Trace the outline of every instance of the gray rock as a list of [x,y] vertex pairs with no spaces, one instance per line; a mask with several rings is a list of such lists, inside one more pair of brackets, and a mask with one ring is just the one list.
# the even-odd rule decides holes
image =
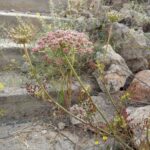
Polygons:
[[[113,33],[112,37],[114,42],[115,42],[116,49],[117,49],[119,54],[124,58],[127,63],[127,64],[131,65],[132,66],[127,66],[131,69],[133,68],[131,63],[129,63],[127,62],[131,62],[133,59],[136,64],[137,64],[136,69],[137,70],[131,70],[136,72],[140,70],[142,65],[142,68],[147,69],[148,67],[148,63],[145,56],[145,52],[147,51],[149,46],[148,47],[147,40],[148,40],[145,36],[142,30],[134,31],[136,30],[130,29],[126,26],[122,24],[116,23],[113,24],[113,29],[112,33]],[[139,65],[139,69],[138,67]]]
[[129,1],[127,0],[111,0],[112,3],[114,8],[119,9],[123,6],[123,4],[127,3]]
[[[104,115],[108,122],[112,121],[115,115],[115,110],[113,106],[106,95],[104,93],[100,93],[99,96],[92,96],[92,99],[94,103],[98,108],[98,109],[102,111]],[[104,124],[106,124],[105,120],[103,119],[99,112],[97,112],[92,116],[91,120],[92,119],[93,124],[95,124],[99,123],[103,125]]]
[[24,73],[27,73],[29,70],[29,66],[30,68],[29,63],[26,62],[25,61],[21,67],[21,71]]
[[143,12],[139,12],[135,10],[134,11],[130,4],[124,4],[122,9],[120,11],[121,15],[122,13],[123,18],[130,18],[132,21],[132,25],[138,26],[139,27],[143,26],[144,23],[149,21],[149,19],[150,19],[144,11]]
[[65,140],[59,139],[61,140],[57,140],[56,144],[54,146],[54,150],[74,150],[74,143],[73,145],[70,141],[63,139]]
[[149,66],[149,62],[148,64],[149,60],[148,62],[148,56],[147,54],[146,58],[142,57],[137,58],[128,60],[127,63],[127,64],[133,72],[141,71],[142,70],[146,70]]
[[61,122],[58,123],[58,128],[61,130],[63,130],[65,127],[66,126],[65,123]]
[[[105,142],[102,141],[100,137],[99,141],[99,145],[95,145],[95,137],[92,135],[89,136],[89,134],[84,133],[84,135],[81,134],[82,130],[78,131],[76,130],[73,134],[71,130],[65,131],[57,132],[53,129],[49,127],[49,123],[47,124],[43,123],[42,121],[38,121],[38,123],[36,122],[30,122],[17,124],[13,123],[9,125],[4,124],[0,126],[0,149],[3,150],[28,150],[26,149],[33,150],[42,150],[40,149],[47,150],[100,150],[98,149],[106,150],[107,146],[113,147],[114,143],[113,139],[109,139]],[[44,130],[48,131],[43,135],[42,133],[43,129]],[[76,134],[76,132],[80,132],[80,135]]]
[[73,117],[70,117],[70,120],[72,125],[76,125],[81,124],[81,121],[80,121]]
[[[107,47],[107,45],[103,47],[103,51],[97,52],[97,54],[96,58],[98,61],[98,62],[102,63],[107,67],[108,65],[108,69],[107,69],[104,74],[104,78],[103,82],[99,77],[101,75],[97,72],[99,71],[94,72],[94,76],[95,76],[100,87],[103,92],[106,92],[105,87],[106,85],[107,89],[111,92],[114,92],[119,91],[122,86],[123,88],[126,81],[126,80],[131,74],[131,72],[125,62],[123,58],[113,50],[111,46],[109,44]],[[104,85],[105,83],[105,86]]]
[[76,29],[80,31],[93,31],[91,30],[95,29],[101,25],[99,24],[101,24],[99,19],[91,17],[89,18],[84,17],[86,16],[80,16],[82,17],[78,17],[76,20],[77,24]]
[[93,15],[90,11],[86,10],[83,10],[82,14],[81,12],[81,15],[86,17],[87,18],[92,18],[93,16]]
[[150,5],[147,5],[146,10],[148,16],[150,17]]

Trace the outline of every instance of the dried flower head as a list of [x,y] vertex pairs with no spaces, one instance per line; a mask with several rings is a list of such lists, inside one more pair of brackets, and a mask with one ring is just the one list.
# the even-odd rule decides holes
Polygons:
[[9,33],[10,38],[11,38],[18,44],[24,44],[29,43],[32,39],[34,34],[33,30],[34,32],[32,25],[29,25],[25,23],[22,23],[16,27],[11,29]]
[[114,22],[118,22],[121,18],[122,17],[121,14],[116,11],[111,11],[107,13],[108,20],[112,23]]
[[87,114],[84,108],[76,104],[77,105],[73,105],[70,109],[70,112],[79,118],[83,119],[84,118],[88,115]]

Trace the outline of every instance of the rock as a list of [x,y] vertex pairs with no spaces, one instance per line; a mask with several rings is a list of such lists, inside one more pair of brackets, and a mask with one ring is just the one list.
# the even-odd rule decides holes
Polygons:
[[145,22],[149,22],[149,18],[150,19],[144,11],[142,13],[134,10],[133,9],[131,5],[127,3],[128,4],[124,4],[122,9],[120,9],[120,12],[124,19],[125,18],[130,18],[132,21],[132,25],[140,27],[142,27]]
[[128,0],[111,0],[114,8],[119,9],[123,6],[123,4],[128,2]]
[[65,123],[61,122],[58,123],[58,128],[61,130],[63,130],[65,127],[66,126]]
[[95,18],[90,18],[86,19],[86,27],[87,25],[86,30],[89,31],[90,31],[99,27],[100,27],[101,24],[99,19]]
[[70,143],[72,142],[64,139],[58,139],[55,145],[54,144],[54,149],[52,150],[74,150],[75,148],[73,147],[75,147],[73,143]]
[[131,93],[132,102],[133,101],[146,101],[150,102],[150,70],[144,70],[136,74],[134,79],[128,89],[129,93]]
[[106,81],[107,89],[109,89],[110,92],[116,92],[120,90],[120,89],[124,87],[126,80],[130,75],[131,72],[129,70],[125,71],[127,69],[123,67],[125,66],[123,66],[114,64],[112,64],[109,69],[110,70],[106,71],[106,76],[105,74],[104,80]]
[[90,11],[86,10],[83,10],[82,14],[81,12],[81,15],[86,17],[87,18],[92,18],[93,16],[93,15]]
[[[97,61],[105,65],[107,69],[104,74],[104,81],[107,88],[110,92],[115,92],[120,90],[120,88],[124,87],[126,80],[131,74],[131,72],[125,62],[123,58],[118,54],[114,51],[110,45],[103,47],[103,51],[101,51],[97,52],[96,57]],[[94,76],[95,76],[100,87],[103,92],[105,92],[106,91],[103,83],[99,77],[100,75],[97,70],[95,73],[94,71]]]
[[145,22],[147,23],[143,24],[143,28],[142,26],[144,32],[146,33],[150,32],[150,22]]
[[125,25],[129,27],[133,26],[132,25],[132,19],[129,17],[127,17],[122,19],[118,22]]
[[150,5],[147,5],[146,10],[147,15],[150,17]]
[[132,17],[134,21],[136,26],[141,26],[139,27],[143,26],[144,23],[149,21],[150,18],[145,14],[144,13],[140,13],[136,11],[133,11],[132,9],[131,15],[132,13]]
[[[149,46],[148,47],[147,40],[149,40],[145,36],[142,30],[134,31],[136,30],[130,29],[126,26],[122,24],[116,23],[113,24],[112,39],[115,43],[116,49],[118,52],[125,60],[129,66],[128,66],[131,70],[135,72],[140,71],[142,70],[140,69],[147,69],[148,67],[148,63],[145,55],[145,51],[147,51]],[[132,68],[132,63],[129,63],[133,60],[134,60],[134,64],[136,64],[136,70],[133,66]]]
[[41,132],[42,134],[46,134],[47,132],[47,130],[42,130]]
[[127,2],[129,0],[106,0],[106,4],[122,4]]
[[[114,118],[116,114],[116,111],[113,105],[107,95],[107,94],[101,92],[101,93],[98,94],[98,96],[92,96],[91,98],[94,104],[96,105],[98,109],[102,111],[104,115],[108,122],[111,122]],[[94,112],[93,113],[90,118],[93,125],[98,125],[102,126],[107,124],[106,123],[104,119],[102,117],[98,111]],[[117,108],[119,108],[121,104],[120,98],[123,93],[121,92],[117,92],[112,94],[111,94],[113,101]],[[85,110],[89,110],[89,108],[86,102],[86,99],[82,104],[82,106],[81,107]],[[83,124],[81,122],[74,118],[74,120],[71,120],[71,123],[75,125],[79,124]],[[81,110],[83,111],[82,112],[84,111],[81,109],[80,111],[78,111],[75,115],[80,113],[81,114],[84,114],[82,113],[81,113]],[[84,118],[82,117],[82,119],[86,121],[86,117]],[[81,115],[78,115],[79,119],[80,117],[81,119]],[[71,117],[69,118],[73,119],[73,117]],[[82,116],[86,116],[87,115],[83,115]],[[76,108],[75,110],[77,110]],[[72,111],[71,112],[73,113]]]
[[[134,142],[137,147],[139,147],[144,144],[143,142],[147,141],[147,127],[149,122],[148,121],[150,118],[150,105],[143,107],[128,107],[126,110],[128,117],[127,116],[127,121],[134,134]],[[150,132],[150,128],[149,127],[148,132]],[[150,135],[149,137],[149,142],[150,140]],[[141,149],[143,149],[142,146]]]
[[30,67],[29,63],[26,62],[25,61],[21,67],[22,74],[23,73],[27,73],[29,71],[29,67]]
[[[115,110],[111,103],[110,102],[107,97],[104,93],[100,93],[99,96],[92,96],[92,99],[94,103],[98,108],[99,110],[103,111],[104,115],[108,121],[109,122],[111,122],[113,119],[115,115]],[[107,123],[105,121],[99,113],[100,112],[96,112],[92,117],[91,119],[92,119],[93,124],[101,123],[99,124],[103,125]]]
[[[93,96],[91,97],[93,101],[93,102],[98,108],[100,110],[103,112],[105,117],[108,121],[109,122],[111,122],[114,118],[116,114],[116,111],[114,107],[107,94],[101,92],[98,96]],[[113,101],[116,106],[116,108],[119,108],[121,104],[120,98],[123,93],[121,92],[118,92],[111,94]],[[100,116],[99,112],[96,112],[93,117],[93,123],[100,123],[101,125],[105,124],[105,122],[101,115]]]
[[[20,123],[20,121],[18,121],[19,123],[12,122],[12,120],[7,124],[1,124],[0,127],[0,149],[3,150],[25,150],[29,149],[34,150],[42,150],[40,149],[47,150],[97,150],[101,149],[105,150],[108,146],[112,147],[113,150],[114,146],[114,141],[112,138],[108,138],[107,142],[103,142],[101,138],[97,139],[99,140],[99,145],[95,145],[95,136],[92,134],[86,133],[78,128],[75,128],[76,130],[69,129],[66,131],[57,132],[53,129],[49,127],[49,122],[44,124],[42,120],[38,120],[38,122],[34,122]],[[44,135],[40,133],[42,132],[40,131],[44,131]],[[46,132],[46,134],[44,130],[48,131]]]
[[133,59],[127,61],[127,65],[131,67],[130,68],[133,72],[137,72],[140,71],[145,70],[149,67],[148,58],[146,60],[144,57],[141,57]]
[[75,118],[74,117],[70,117],[71,124],[74,125],[81,124],[81,122]]

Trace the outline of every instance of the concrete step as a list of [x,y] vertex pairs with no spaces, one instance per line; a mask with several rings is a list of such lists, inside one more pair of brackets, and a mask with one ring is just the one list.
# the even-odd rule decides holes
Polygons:
[[1,82],[4,86],[4,88],[1,92],[0,90],[0,110],[4,112],[2,117],[0,117],[0,122],[7,121],[5,120],[12,119],[17,119],[25,117],[26,118],[30,118],[34,116],[39,115],[43,112],[47,113],[47,112],[49,108],[48,104],[42,101],[32,97],[28,94],[25,88],[25,84],[26,84],[28,80],[27,77],[26,77],[20,73],[10,71],[12,72],[0,72],[0,84]]
[[[24,74],[17,72],[11,71],[7,71],[9,72],[0,72],[0,84],[1,82],[4,86],[4,89],[0,91],[0,111],[4,112],[3,113],[3,114],[0,118],[0,123],[5,122],[8,120],[28,119],[30,119],[38,116],[41,117],[47,115],[49,111],[51,108],[51,104],[48,102],[44,102],[43,100],[30,96],[27,92],[26,87],[26,83],[29,83],[31,80],[26,77],[25,74]],[[59,89],[55,90],[57,89],[54,87],[50,87],[50,94],[56,95]]]
[[[28,12],[28,11],[32,12],[36,12],[47,13],[51,12],[52,10],[51,11],[52,7],[54,10],[52,11],[56,10],[63,10],[67,8],[67,0],[4,0],[0,0],[0,10],[9,11],[11,10],[14,11]],[[49,2],[51,1],[51,3]]]
[[[4,116],[0,118],[0,122],[4,122],[9,119],[14,119],[14,120],[22,118],[31,118],[35,116],[40,116],[48,114],[49,110],[51,109],[51,105],[49,102],[45,102],[29,95],[26,90],[26,83],[30,83],[31,80],[26,77],[25,74],[20,73],[18,72],[11,71],[7,72],[0,72],[0,83],[4,84],[4,88],[0,93],[0,110],[4,111]],[[48,90],[50,95],[59,101],[60,101],[58,93],[62,90],[62,86],[61,81],[53,81],[49,82],[49,86]],[[80,87],[79,82],[78,84],[75,80],[72,85],[72,92],[73,90],[72,100],[73,104],[78,102]],[[96,90],[97,92],[97,88],[92,80],[88,79],[85,76],[84,81],[85,79],[84,84],[91,86],[92,92],[94,94]],[[65,87],[64,85],[64,92],[67,88],[66,85]]]
[[[25,63],[25,59],[23,58],[24,54],[24,49],[22,45],[21,44],[17,44],[12,41],[13,40],[7,39],[0,39],[0,66],[1,70],[0,71],[13,70],[20,70],[24,63]],[[32,44],[28,44],[27,46],[28,50],[31,50],[33,46]]]
[[[87,18],[83,17],[83,16],[76,19],[77,18],[65,18],[48,15],[39,15],[36,13],[31,13],[13,12],[8,12],[0,11],[0,38],[4,38],[7,37],[10,29],[17,26],[19,23],[19,19],[17,18],[21,18],[22,21],[28,24],[32,24],[34,26],[34,30],[38,33],[43,31],[43,28],[45,28],[49,26],[52,25],[53,28],[54,26],[54,29],[66,28],[67,27],[80,31],[90,31],[100,26],[101,22],[99,19],[95,18]],[[48,28],[47,28],[47,32],[49,31]],[[6,35],[7,33],[7,36]]]
[[24,62],[24,61],[23,57],[22,57],[24,53],[23,51],[23,47],[20,45],[16,44],[13,42],[7,39],[0,39],[0,65],[1,71],[4,70],[14,70],[20,68],[21,66]]
[[43,27],[43,21],[45,26],[48,25],[52,24],[59,27],[60,26],[64,24],[67,25],[65,24],[74,25],[78,23],[76,21],[72,19],[66,18],[53,17],[48,15],[41,15],[41,16],[36,13],[30,13],[14,12],[8,12],[0,11],[0,33],[1,33],[0,37],[4,38],[11,28],[16,27],[19,23],[19,19],[20,19],[27,24],[32,24],[34,26],[34,30],[38,33]]

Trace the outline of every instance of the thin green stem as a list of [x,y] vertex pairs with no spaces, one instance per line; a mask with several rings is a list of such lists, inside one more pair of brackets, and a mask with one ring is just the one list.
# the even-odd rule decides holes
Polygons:
[[149,125],[147,125],[146,132],[146,138],[148,146],[150,147],[150,146],[149,133],[150,132],[149,129]]
[[119,116],[120,116],[120,113],[117,107],[114,102],[113,98],[112,97],[105,84],[103,84],[106,94],[108,98],[112,104],[116,111]]
[[99,109],[95,104],[94,104],[89,92],[87,90],[82,82],[80,78],[77,74],[74,68],[70,62],[67,56],[65,55],[66,60],[69,66],[76,78],[79,83],[84,91],[86,93],[90,100],[93,104],[94,106],[100,114],[109,127],[110,127],[109,123],[103,114],[105,114],[100,110]]
[[27,61],[28,61],[32,69],[33,69],[33,66],[29,55],[28,50],[25,44],[23,44],[25,56],[27,57]]

